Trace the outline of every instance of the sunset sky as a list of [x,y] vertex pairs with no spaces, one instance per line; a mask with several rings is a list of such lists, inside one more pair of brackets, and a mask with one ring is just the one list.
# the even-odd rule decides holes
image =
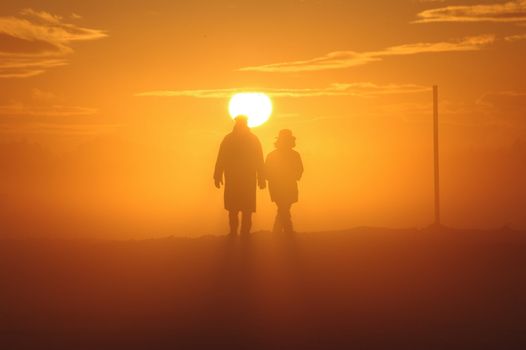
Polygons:
[[[503,227],[526,228],[526,0],[511,1],[385,0],[280,0],[258,1],[245,0],[55,1],[3,1],[0,5],[0,204],[5,231],[30,233],[44,227],[50,234],[69,231],[71,235],[108,234],[120,237],[139,236],[217,234],[226,233],[226,213],[222,207],[222,192],[213,187],[212,172],[220,141],[233,127],[227,108],[230,96],[237,91],[255,91],[270,94],[275,112],[265,125],[253,129],[268,154],[280,129],[293,129],[306,171],[300,185],[300,201],[293,209],[298,231],[321,231],[361,226],[424,227],[433,222],[432,84],[439,85],[443,214],[444,225],[460,227]],[[266,191],[259,191],[254,229],[270,229],[274,208]]]

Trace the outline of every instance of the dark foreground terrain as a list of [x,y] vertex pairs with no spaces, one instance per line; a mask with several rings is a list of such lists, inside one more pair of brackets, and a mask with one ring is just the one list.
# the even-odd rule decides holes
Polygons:
[[299,234],[291,238],[277,238],[268,233],[257,233],[247,240],[230,240],[224,237],[206,237],[195,239],[172,238],[137,241],[0,240],[0,348],[8,350],[23,349],[260,349],[345,349],[503,349],[526,348],[526,233],[510,231],[398,231],[374,229],[356,229],[346,232]]

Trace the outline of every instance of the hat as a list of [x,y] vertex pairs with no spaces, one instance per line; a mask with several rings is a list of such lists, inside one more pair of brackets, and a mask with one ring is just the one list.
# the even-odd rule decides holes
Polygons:
[[278,142],[280,140],[294,140],[296,139],[293,135],[291,130],[289,129],[283,129],[281,130],[280,130],[277,138]]
[[296,138],[293,135],[291,130],[287,129],[281,129],[278,136],[276,139],[275,146],[277,148],[291,148],[295,147],[296,143],[295,142]]

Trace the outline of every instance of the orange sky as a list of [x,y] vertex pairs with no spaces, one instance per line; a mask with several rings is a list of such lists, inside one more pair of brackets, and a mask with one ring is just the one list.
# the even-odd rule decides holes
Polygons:
[[[97,233],[119,237],[182,234],[223,233],[226,225],[221,192],[214,189],[211,176],[219,141],[233,127],[226,110],[230,94],[242,90],[265,91],[273,97],[274,114],[269,122],[255,130],[268,154],[279,129],[290,128],[294,133],[307,170],[300,186],[300,201],[293,210],[298,231],[330,230],[357,226],[424,227],[433,221],[432,192],[431,85],[438,84],[440,97],[443,223],[460,227],[526,227],[526,99],[526,81],[523,68],[526,55],[526,1],[450,1],[444,0],[350,1],[341,0],[207,1],[67,1],[44,4],[40,1],[3,1],[0,5],[0,199],[5,231],[33,233],[44,227],[51,233],[61,230],[80,235]],[[259,192],[255,229],[269,229],[274,210],[266,192]]]

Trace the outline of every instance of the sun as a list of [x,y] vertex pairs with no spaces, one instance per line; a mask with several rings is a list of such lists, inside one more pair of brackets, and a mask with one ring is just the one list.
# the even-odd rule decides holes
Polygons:
[[234,118],[240,115],[245,115],[248,119],[248,127],[256,127],[261,125],[269,119],[272,113],[272,101],[266,94],[257,92],[246,92],[244,93],[238,93],[232,96],[229,103],[229,113],[232,118]]

